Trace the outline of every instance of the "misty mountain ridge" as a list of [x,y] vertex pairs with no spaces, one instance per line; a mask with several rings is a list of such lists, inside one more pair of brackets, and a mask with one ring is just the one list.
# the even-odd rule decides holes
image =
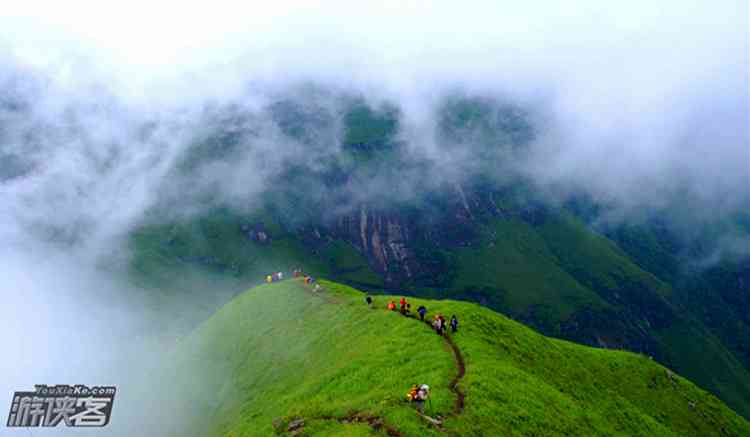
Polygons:
[[[307,270],[374,291],[397,291],[422,296],[458,298],[477,302],[520,320],[548,334],[599,347],[633,350],[653,357],[713,391],[745,415],[750,388],[747,286],[749,259],[742,246],[750,237],[746,212],[716,215],[683,207],[685,189],[675,189],[674,199],[663,199],[661,209],[646,209],[631,219],[610,202],[599,202],[586,192],[558,199],[527,172],[523,163],[531,157],[541,129],[527,108],[493,99],[456,94],[446,97],[438,111],[435,148],[451,158],[432,160],[427,151],[410,148],[402,114],[396,105],[348,96],[336,97],[318,90],[313,99],[300,102],[290,97],[269,104],[270,119],[259,118],[233,107],[210,110],[205,138],[188,149],[168,178],[181,188],[179,200],[170,186],[132,238],[136,277],[159,284],[168,269],[196,266],[237,278],[257,281],[264,271],[290,269],[299,264]],[[242,184],[232,189],[232,197],[215,197],[227,179],[241,178],[248,159],[268,182],[244,204]],[[204,205],[196,215],[174,217],[180,203],[189,197]],[[293,144],[279,156],[263,142],[272,139]],[[220,171],[221,180],[205,176]],[[341,146],[327,146],[327,141],[337,141]]]
[[[357,3],[334,0],[307,5],[287,3],[133,3],[121,8],[92,8],[84,2],[8,2],[0,19],[0,272],[3,279],[0,336],[7,359],[0,361],[0,406],[12,403],[14,393],[42,384],[116,385],[118,398],[106,435],[163,435],[172,427],[227,436],[280,433],[312,435],[547,434],[572,435],[744,435],[750,413],[750,45],[747,2],[731,0],[721,3],[644,2],[555,4]],[[458,311],[460,335],[442,338],[402,315],[366,309],[360,291],[368,292],[376,301],[402,295],[435,311]],[[433,387],[438,429],[403,404],[404,387],[425,378]],[[319,295],[294,280],[257,287],[270,273],[301,268],[327,289]],[[425,362],[413,350],[415,340],[424,344]],[[181,390],[162,389],[170,377]]]
[[[649,355],[709,388],[745,416],[750,392],[747,286],[748,196],[693,178],[653,179],[659,195],[634,198],[632,189],[602,195],[595,181],[590,185],[549,176],[539,168],[558,167],[561,149],[551,144],[558,130],[553,115],[538,103],[501,95],[452,90],[418,110],[388,99],[308,83],[285,91],[183,110],[171,115],[134,116],[115,100],[52,110],[64,113],[66,122],[48,123],[51,114],[19,101],[3,106],[3,119],[22,123],[6,125],[2,169],[5,186],[22,186],[47,171],[52,197],[28,199],[48,208],[69,203],[83,207],[26,217],[26,224],[43,238],[64,246],[92,244],[93,238],[127,237],[134,281],[149,288],[177,282],[176,272],[199,268],[240,280],[255,281],[269,270],[290,269],[301,263],[307,270],[375,291],[397,290],[416,295],[473,300],[529,324],[547,334],[605,348],[624,348]],[[88,171],[68,185],[57,185],[46,155],[58,153],[49,138],[77,138],[64,159],[84,164]],[[116,204],[97,194],[113,190],[134,202]],[[123,224],[123,229],[99,227],[97,216],[107,216]],[[147,178],[133,186],[131,176],[146,169]],[[108,122],[118,127],[117,136],[110,136]]]

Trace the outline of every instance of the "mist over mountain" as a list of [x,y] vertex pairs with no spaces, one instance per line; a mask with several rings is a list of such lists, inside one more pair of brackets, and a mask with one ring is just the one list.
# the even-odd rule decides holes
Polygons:
[[[695,379],[747,416],[750,360],[750,278],[750,51],[747,3],[729,1],[716,4],[657,4],[501,7],[486,1],[469,6],[386,3],[362,9],[339,1],[292,11],[285,3],[240,12],[225,4],[180,7],[176,16],[166,6],[141,4],[83,15],[79,1],[63,7],[33,2],[12,7],[0,21],[0,274],[4,277],[1,337],[15,358],[2,364],[4,394],[50,380],[93,378],[96,372],[116,383],[135,377],[122,366],[123,349],[146,368],[158,360],[157,351],[206,317],[264,270],[309,261],[311,269],[366,288],[472,300],[525,321],[544,333],[602,347],[626,348],[650,355]],[[718,346],[707,353],[723,364],[691,364],[700,353],[681,343],[696,336]],[[87,365],[69,366],[60,359],[74,355],[92,357]],[[87,341],[68,341],[85,329]],[[72,316],[83,309],[85,323]]]

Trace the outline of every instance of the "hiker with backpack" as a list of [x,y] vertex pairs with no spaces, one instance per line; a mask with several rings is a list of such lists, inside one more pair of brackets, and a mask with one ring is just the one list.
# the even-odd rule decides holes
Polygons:
[[452,315],[450,322],[450,325],[453,333],[455,333],[457,332],[458,322],[456,315]]
[[445,332],[447,328],[446,321],[442,314],[439,314],[435,316],[435,320],[433,324],[437,334],[442,336]]
[[420,316],[420,320],[423,321],[427,311],[426,307],[425,307],[422,305],[420,305],[420,306],[417,310]]
[[428,400],[429,394],[429,386],[426,384],[422,384],[420,385],[414,384],[410,391],[407,395],[407,399],[411,402],[415,403],[416,407],[420,414],[424,414],[424,403]]
[[388,310],[394,311],[396,309],[396,305],[394,301],[392,299],[388,304],[387,306]]
[[373,300],[371,296],[369,295],[367,295],[365,300],[368,306],[368,307],[372,307]]
[[399,302],[401,315],[402,314],[405,315],[406,313],[406,306],[407,302],[405,298],[403,297],[402,296]]
[[442,327],[442,323],[441,318],[438,314],[434,316],[433,326],[435,330],[438,335],[441,335]]

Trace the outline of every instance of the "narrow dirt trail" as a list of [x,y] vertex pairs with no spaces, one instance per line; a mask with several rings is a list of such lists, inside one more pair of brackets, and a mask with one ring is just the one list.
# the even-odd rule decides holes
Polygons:
[[[455,394],[456,398],[453,409],[450,415],[455,416],[461,414],[464,408],[465,394],[458,386],[458,384],[465,375],[465,363],[460,350],[451,337],[448,333],[441,335],[452,352],[457,369],[457,373],[448,385],[449,389]],[[427,319],[423,322],[433,330],[435,330]]]
[[447,335],[442,335],[452,350],[457,369],[457,374],[451,381],[449,384],[449,388],[456,396],[452,415],[458,415],[462,413],[464,408],[465,394],[458,386],[458,384],[465,374],[465,363],[462,355],[458,347],[450,336],[446,334]]
[[[309,417],[305,419],[299,418],[292,420],[284,431],[292,435],[297,435],[303,433],[307,421],[335,421],[342,424],[362,423],[366,423],[376,432],[384,431],[389,437],[404,437],[403,433],[390,424],[386,423],[382,417],[359,411],[353,411],[344,416],[340,416],[326,415]],[[278,431],[280,431],[277,426],[273,427]]]
[[314,284],[305,284],[302,278],[291,278],[292,281],[299,282],[302,286],[305,291],[312,295],[322,299],[329,304],[338,304],[339,301],[325,292],[325,288],[321,287],[319,291],[314,291]]
[[[294,436],[304,431],[305,420],[313,421],[316,420],[333,420],[343,424],[354,423],[367,423],[375,431],[385,431],[390,437],[403,437],[403,433],[393,426],[388,424],[382,417],[359,411],[353,411],[344,416],[327,416],[309,417],[306,419],[298,418],[299,426],[284,430]],[[447,345],[452,352],[457,371],[455,376],[451,380],[448,385],[449,390],[454,393],[456,397],[452,411],[447,415],[454,417],[462,413],[464,408],[465,398],[465,393],[457,386],[465,374],[465,362],[459,348],[448,333],[441,335]],[[309,287],[304,284],[303,288],[307,291],[324,299],[328,304],[335,304],[339,302],[336,299],[330,296],[322,288],[319,292],[315,292]],[[428,326],[430,330],[435,330],[428,320],[422,321]],[[435,427],[443,431],[441,419]],[[418,321],[417,317],[410,317]],[[436,419],[429,418],[432,422]]]

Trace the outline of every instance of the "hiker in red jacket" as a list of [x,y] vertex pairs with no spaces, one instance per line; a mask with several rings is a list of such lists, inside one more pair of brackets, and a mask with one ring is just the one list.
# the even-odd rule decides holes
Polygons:
[[438,335],[440,335],[442,330],[442,324],[441,326],[442,321],[440,315],[435,315],[434,318],[433,323],[433,327]]

